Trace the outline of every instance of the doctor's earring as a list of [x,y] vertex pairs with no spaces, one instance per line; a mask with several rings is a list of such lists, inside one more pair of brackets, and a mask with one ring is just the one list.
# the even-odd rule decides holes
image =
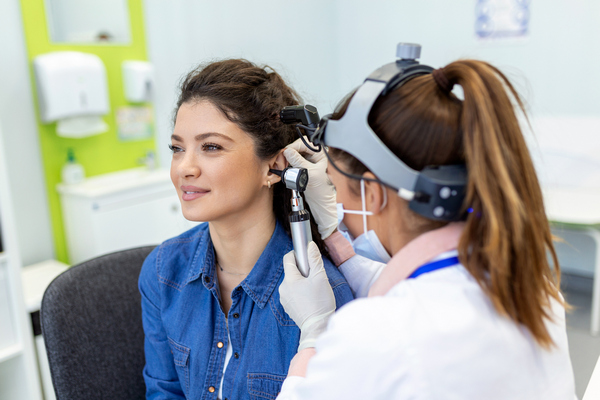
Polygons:
[[267,181],[267,185],[270,190],[271,187],[271,181]]

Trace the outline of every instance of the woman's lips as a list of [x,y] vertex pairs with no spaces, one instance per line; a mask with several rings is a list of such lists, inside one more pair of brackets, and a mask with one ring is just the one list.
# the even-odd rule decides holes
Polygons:
[[209,190],[208,190],[193,186],[183,186],[181,187],[182,193],[182,200],[187,201],[195,200],[196,199],[202,197],[210,192]]

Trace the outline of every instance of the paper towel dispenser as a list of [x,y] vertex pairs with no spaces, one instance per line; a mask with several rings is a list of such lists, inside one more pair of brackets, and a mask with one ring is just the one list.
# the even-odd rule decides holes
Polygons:
[[72,51],[63,51],[44,54],[36,57],[33,62],[38,91],[41,120],[46,123],[58,121],[57,132],[61,136],[76,137],[88,136],[106,131],[108,127],[99,116],[109,113],[108,89],[106,69],[102,61],[96,55]]

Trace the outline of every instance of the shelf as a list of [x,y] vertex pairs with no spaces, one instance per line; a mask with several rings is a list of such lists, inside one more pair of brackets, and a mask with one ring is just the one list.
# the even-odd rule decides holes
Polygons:
[[47,260],[39,263],[23,267],[21,270],[21,279],[26,308],[28,313],[39,311],[41,307],[41,302],[45,291],[51,282],[59,275],[68,269],[68,265],[55,260]]
[[127,191],[139,191],[139,189],[149,187],[154,188],[158,185],[163,184],[169,189],[173,189],[169,170],[163,169],[150,170],[143,167],[125,170],[109,173],[87,178],[82,183],[68,185],[63,183],[57,184],[57,189],[60,194],[93,199]]
[[4,348],[0,349],[0,363],[1,363],[17,356],[20,355],[23,350],[22,345],[20,344],[15,344]]

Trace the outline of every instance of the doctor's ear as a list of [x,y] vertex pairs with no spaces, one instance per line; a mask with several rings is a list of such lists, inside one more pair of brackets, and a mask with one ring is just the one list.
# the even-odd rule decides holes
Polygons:
[[[368,180],[364,180],[365,188],[365,197],[366,209],[371,212],[375,215],[379,214],[385,207],[387,202],[387,197],[386,188],[382,184]],[[376,179],[375,175],[368,171],[361,175],[366,178],[372,179]]]

